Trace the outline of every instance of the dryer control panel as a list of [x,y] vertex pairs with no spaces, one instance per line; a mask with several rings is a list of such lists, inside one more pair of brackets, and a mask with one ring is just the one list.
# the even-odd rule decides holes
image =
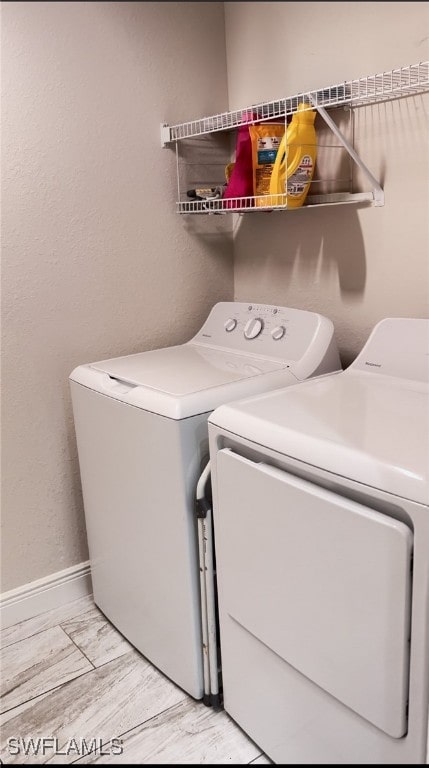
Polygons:
[[425,383],[429,382],[429,320],[416,318],[385,318],[374,327],[365,345],[355,360],[349,368],[352,372],[358,370],[366,373],[387,375],[401,379],[412,380]]
[[316,342],[320,333],[333,333],[332,323],[324,317],[314,312],[281,306],[238,302],[220,302],[214,306],[202,328],[191,341],[197,343],[243,353],[249,353],[283,361],[298,361],[306,354]]

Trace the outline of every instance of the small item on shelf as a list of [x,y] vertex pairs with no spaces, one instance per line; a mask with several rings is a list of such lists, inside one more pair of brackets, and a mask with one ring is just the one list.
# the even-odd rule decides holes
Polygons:
[[269,191],[271,196],[277,195],[277,205],[285,205],[289,208],[297,208],[303,205],[309,190],[314,173],[317,150],[317,138],[314,126],[316,111],[308,108],[307,104],[301,103],[298,106],[298,111],[294,114],[280,145],[271,175]]
[[192,199],[197,200],[205,200],[220,199],[223,195],[224,190],[224,186],[217,186],[215,187],[204,187],[187,190],[187,196]]
[[[270,189],[270,180],[280,143],[285,132],[285,122],[281,123],[267,123],[249,126],[252,149],[253,194],[257,197],[262,196],[269,195]],[[262,199],[255,199],[255,207],[265,207],[267,202]]]

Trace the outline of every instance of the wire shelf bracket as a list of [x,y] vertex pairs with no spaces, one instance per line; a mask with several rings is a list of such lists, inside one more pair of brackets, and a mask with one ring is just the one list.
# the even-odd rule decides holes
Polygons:
[[384,195],[384,191],[377,180],[356,152],[354,148],[342,133],[324,107],[314,105],[317,111],[332,131],[348,153],[352,159],[358,166],[364,174],[372,187],[373,202],[374,206],[383,206],[385,200]]

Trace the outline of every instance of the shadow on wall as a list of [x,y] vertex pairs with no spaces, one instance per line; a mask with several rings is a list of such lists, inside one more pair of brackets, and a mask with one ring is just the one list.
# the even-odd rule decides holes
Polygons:
[[327,310],[338,297],[338,292],[345,303],[362,301],[366,283],[366,261],[363,238],[356,205],[343,205],[339,216],[337,207],[308,210],[302,209],[291,212],[258,213],[241,216],[234,234],[234,247],[237,271],[236,278],[239,291],[253,287],[251,294],[268,301],[267,294],[272,293],[272,303],[288,302],[295,307],[298,300],[303,308],[328,314]]

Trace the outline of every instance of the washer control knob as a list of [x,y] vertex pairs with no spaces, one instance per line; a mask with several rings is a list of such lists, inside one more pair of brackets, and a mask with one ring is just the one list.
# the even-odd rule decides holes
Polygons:
[[260,318],[252,318],[248,320],[244,329],[244,337],[247,339],[253,339],[257,337],[261,332],[263,328],[263,320]]
[[280,340],[285,334],[285,330],[286,330],[284,326],[279,325],[273,329],[271,334],[273,339],[276,340]]
[[224,328],[226,332],[230,332],[234,330],[236,328],[237,324],[237,320],[233,318],[228,318],[224,324]]

